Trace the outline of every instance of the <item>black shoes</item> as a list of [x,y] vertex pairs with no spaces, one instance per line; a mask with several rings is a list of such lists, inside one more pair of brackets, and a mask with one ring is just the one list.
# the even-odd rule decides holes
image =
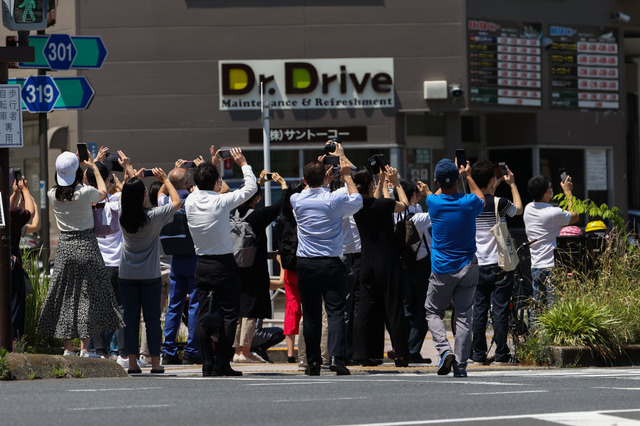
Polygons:
[[409,355],[408,361],[409,363],[422,364],[431,364],[432,360],[429,358],[423,358],[420,353],[413,353]]
[[181,365],[182,361],[177,354],[173,355],[165,354],[163,354],[162,359],[162,364],[165,365]]
[[363,360],[362,361],[360,364],[361,366],[366,367],[376,367],[382,364],[382,362],[378,362],[378,360],[370,358]]
[[290,363],[297,363],[297,360],[295,356],[288,356],[287,358],[287,362]]
[[405,360],[402,358],[396,358],[395,361],[395,366],[397,367],[404,368],[409,366],[409,363]]
[[222,376],[231,377],[239,377],[243,375],[243,373],[239,371],[234,370],[230,367],[216,369],[216,368],[211,369],[211,370],[203,368],[203,377],[224,377]]
[[201,357],[197,357],[193,358],[185,355],[184,359],[182,360],[182,364],[185,365],[192,365],[197,364],[195,365],[200,365],[202,364],[202,360]]
[[340,357],[332,356],[331,359],[331,363],[329,367],[330,370],[336,372],[338,376],[339,375],[350,375],[350,371],[349,370],[346,366],[344,360]]
[[319,376],[320,374],[321,368],[321,364],[316,362],[309,362],[305,370],[305,375],[312,376]]

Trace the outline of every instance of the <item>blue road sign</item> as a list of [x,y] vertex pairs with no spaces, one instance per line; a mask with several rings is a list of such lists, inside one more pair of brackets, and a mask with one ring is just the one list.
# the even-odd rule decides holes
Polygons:
[[[36,68],[53,69],[50,61],[59,62],[66,62],[68,57],[73,56],[71,66],[63,69],[96,69],[101,68],[107,55],[107,49],[100,36],[70,36],[75,54],[71,55],[74,51],[70,50],[66,37],[70,37],[65,34],[53,34],[51,35],[33,35],[29,37],[30,45],[35,49],[35,61],[26,63],[18,63],[18,68]],[[50,42],[50,38],[54,38],[55,50],[51,50]],[[65,36],[64,41],[58,36]],[[63,58],[66,60],[58,61]]]
[[30,76],[26,80],[22,89],[22,99],[28,111],[33,113],[48,112],[52,111],[60,95],[60,91],[54,82],[53,78],[49,76]]
[[54,106],[53,110],[86,109],[93,98],[95,92],[86,77],[82,76],[76,77],[59,77],[53,78],[60,92],[60,96]]
[[88,142],[87,145],[87,147],[92,157],[93,158],[95,158],[97,156],[98,152],[98,147],[96,142]]
[[49,37],[47,42],[44,47],[43,53],[51,70],[69,70],[77,54],[77,50],[70,36],[66,34],[52,34]]

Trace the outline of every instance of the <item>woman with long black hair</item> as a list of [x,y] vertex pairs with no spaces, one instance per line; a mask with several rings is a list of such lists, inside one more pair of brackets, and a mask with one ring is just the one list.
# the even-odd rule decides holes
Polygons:
[[125,347],[129,360],[128,373],[140,373],[141,369],[137,366],[138,342],[140,322],[140,311],[142,310],[146,327],[147,338],[152,364],[151,373],[163,373],[164,369],[160,364],[161,337],[162,333],[160,319],[160,305],[162,282],[158,248],[159,244],[159,234],[163,226],[172,221],[174,213],[181,205],[180,197],[162,169],[154,168],[153,173],[157,180],[164,184],[169,193],[172,203],[150,209],[145,206],[147,191],[143,182],[139,177],[144,169],[138,171],[137,176],[127,181],[123,186],[121,200],[120,223],[124,239],[119,272],[119,285],[124,311],[125,327],[124,331]]
[[56,185],[49,190],[48,194],[60,233],[50,285],[38,324],[37,333],[64,339],[64,356],[75,356],[71,339],[81,338],[81,346],[80,357],[99,356],[88,351],[90,336],[122,327],[123,323],[110,280],[93,231],[94,226],[92,206],[107,197],[106,186],[90,154],[84,163],[95,172],[97,188],[82,185],[83,175],[77,154],[65,151],[56,158]]
[[[382,358],[384,350],[384,333],[385,317],[388,321],[390,336],[396,353],[395,364],[399,367],[407,367],[408,352],[407,333],[404,321],[403,292],[401,277],[401,266],[399,256],[394,244],[394,213],[404,211],[408,203],[405,193],[399,183],[397,170],[387,165],[385,170],[381,170],[378,183],[375,192],[373,174],[365,168],[359,168],[353,175],[354,182],[363,199],[363,208],[354,215],[361,240],[361,279],[359,295],[355,312],[353,337],[354,359],[361,361],[364,366],[377,366],[376,359]],[[401,202],[386,198],[381,198],[385,177],[393,184]]]

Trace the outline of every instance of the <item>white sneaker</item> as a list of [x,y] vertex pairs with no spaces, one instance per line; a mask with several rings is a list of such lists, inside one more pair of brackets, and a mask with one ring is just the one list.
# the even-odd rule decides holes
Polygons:
[[118,356],[117,360],[116,361],[119,365],[125,369],[129,370],[129,359],[127,358],[123,358],[122,356]]
[[234,354],[232,362],[235,363],[241,362],[240,361],[240,354]]
[[63,356],[77,356],[77,353],[73,351],[65,350],[64,349]]
[[89,351],[83,350],[81,350],[79,356],[82,357],[101,358],[102,358],[101,356],[95,353]]
[[139,364],[140,366],[140,362],[141,362],[147,365],[144,366],[147,367],[151,364],[151,358],[152,357],[141,354],[139,357],[138,365]]
[[260,362],[263,363],[267,363],[267,361],[258,354],[255,352],[251,352],[251,355]]
[[254,357],[250,355],[248,356],[243,355],[245,354],[240,354],[238,358],[238,362],[241,363],[260,363],[261,361]]
[[149,367],[149,364],[144,361],[138,358],[137,363],[140,369],[141,368],[145,368]]

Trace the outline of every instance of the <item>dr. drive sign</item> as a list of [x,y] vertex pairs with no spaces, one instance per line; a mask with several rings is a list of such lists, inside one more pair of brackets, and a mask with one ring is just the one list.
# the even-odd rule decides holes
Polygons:
[[313,109],[394,108],[393,58],[351,58],[347,59],[299,59],[275,60],[219,61],[220,110],[257,110],[261,109],[260,96],[260,82],[264,84],[264,100],[269,102],[271,107],[282,109]]

